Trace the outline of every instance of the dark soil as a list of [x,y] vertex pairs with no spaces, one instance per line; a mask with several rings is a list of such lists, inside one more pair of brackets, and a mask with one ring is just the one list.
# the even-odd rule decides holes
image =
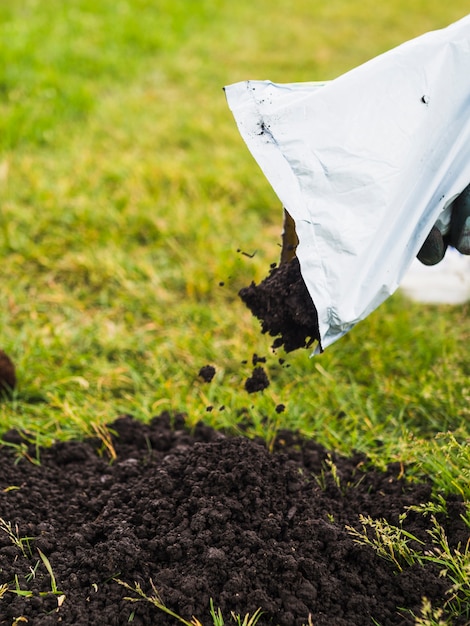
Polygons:
[[5,394],[9,395],[11,391],[15,388],[16,384],[16,369],[12,361],[8,355],[2,350],[0,350],[0,395]]
[[199,371],[199,375],[204,381],[205,382],[211,382],[215,375],[216,371],[215,367],[211,365],[206,365],[202,367],[201,367]]
[[[261,625],[300,626],[310,619],[315,626],[372,626],[374,618],[382,626],[409,625],[414,621],[397,606],[418,612],[423,595],[438,605],[445,601],[446,581],[433,566],[406,566],[401,573],[369,548],[356,544],[344,526],[359,527],[358,514],[387,519],[396,525],[407,506],[430,500],[432,484],[410,484],[398,463],[381,472],[367,467],[366,459],[359,455],[347,458],[330,455],[337,469],[337,481],[327,469],[328,452],[311,440],[304,440],[291,432],[280,432],[271,453],[262,442],[239,436],[229,437],[200,423],[191,433],[185,429],[183,417],[163,414],[146,426],[124,416],[110,426],[116,458],[112,464],[102,453],[100,440],[61,442],[48,449],[24,448],[22,458],[14,447],[0,447],[0,517],[11,524],[14,535],[29,539],[22,542],[23,551],[0,529],[0,582],[10,585],[0,600],[0,625],[27,623],[36,625],[169,625],[177,622],[144,600],[133,604],[125,597],[137,596],[113,580],[118,578],[132,586],[137,582],[147,594],[152,594],[151,580],[168,606],[189,620],[193,614],[207,626],[212,622],[208,612],[211,597],[230,623],[230,611],[244,614],[262,607]],[[464,506],[455,498],[448,501],[448,518],[440,518],[452,546],[466,542],[468,533],[460,516]],[[403,526],[426,542],[429,519],[411,512]],[[38,550],[48,557],[59,590],[66,599],[51,594],[51,580]],[[20,445],[20,434],[11,431],[4,439]],[[31,598],[14,592],[15,588],[32,592]]]
[[252,375],[245,381],[245,389],[248,393],[252,393],[264,390],[269,386],[270,382],[268,377],[264,368],[260,366],[253,367]]
[[258,285],[252,281],[251,285],[240,290],[239,294],[242,300],[250,310],[261,322],[261,331],[277,338],[273,343],[273,348],[283,347],[288,352],[301,348],[307,348],[315,341],[319,341],[318,318],[315,307],[300,272],[299,260],[295,256],[291,261],[272,267],[268,276]]

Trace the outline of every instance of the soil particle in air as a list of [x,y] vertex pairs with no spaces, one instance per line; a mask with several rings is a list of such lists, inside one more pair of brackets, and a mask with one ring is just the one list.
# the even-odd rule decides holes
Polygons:
[[270,382],[266,372],[263,367],[257,366],[253,368],[251,376],[246,379],[245,384],[245,389],[248,393],[252,393],[264,390],[270,385]]
[[202,367],[201,367],[199,371],[199,375],[204,381],[205,382],[211,382],[215,375],[216,371],[215,367],[211,365],[206,365]]
[[286,352],[311,346],[314,341],[319,340],[318,321],[317,313],[300,271],[299,260],[295,257],[289,262],[283,263],[277,267],[272,267],[267,277],[258,284],[252,283],[247,287],[242,288],[239,293],[242,300],[256,317],[260,320],[262,332],[274,337],[273,348],[284,347]]
[[[22,550],[0,528],[0,584],[9,585],[0,602],[0,624],[9,626],[17,620],[41,626],[146,625],[170,626],[178,623],[146,601],[130,602],[137,595],[116,582],[120,580],[152,596],[152,581],[166,605],[189,621],[194,614],[203,624],[212,623],[209,614],[210,599],[229,621],[231,611],[243,615],[262,609],[259,626],[301,626],[310,622],[317,626],[409,626],[415,621],[398,606],[418,613],[424,595],[437,607],[446,600],[446,581],[432,565],[406,566],[400,571],[367,546],[357,544],[345,526],[359,527],[359,513],[399,525],[399,516],[411,505],[430,501],[432,485],[407,482],[399,463],[382,472],[369,467],[364,456],[342,457],[329,454],[324,448],[289,431],[280,431],[270,452],[261,440],[227,436],[200,423],[189,432],[182,416],[163,414],[145,425],[125,416],[108,426],[116,456],[112,464],[101,452],[103,444],[98,440],[60,442],[48,449],[0,447],[0,517],[10,524],[19,537],[29,537]],[[467,542],[468,530],[462,519],[464,508],[458,497],[448,501],[448,517],[439,516],[452,549]],[[426,543],[431,522],[428,517],[409,512],[403,527]],[[37,550],[48,558],[61,597],[51,593],[51,578]],[[4,441],[21,441],[19,433],[5,433]],[[326,470],[328,457],[335,463],[335,478]],[[32,595],[14,593],[19,587]]]

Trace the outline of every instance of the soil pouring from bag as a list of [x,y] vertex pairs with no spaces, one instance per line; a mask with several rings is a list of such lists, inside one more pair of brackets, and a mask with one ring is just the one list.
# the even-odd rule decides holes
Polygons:
[[[279,431],[270,450],[264,441],[226,434],[199,423],[191,432],[186,429],[184,416],[164,413],[145,425],[125,415],[108,426],[112,437],[107,446],[117,454],[112,463],[103,451],[103,441],[95,439],[59,443],[39,450],[16,431],[5,432],[0,450],[0,625],[28,623],[38,626],[66,625],[73,626],[176,625],[178,621],[141,598],[134,591],[136,583],[149,598],[156,588],[165,605],[189,621],[194,615],[206,626],[213,623],[209,613],[211,599],[230,624],[232,611],[243,616],[262,609],[259,626],[369,626],[403,626],[415,624],[409,611],[419,614],[424,596],[436,607],[448,600],[449,581],[434,564],[397,566],[377,555],[371,547],[357,543],[348,526],[361,530],[360,514],[401,526],[422,541],[421,549],[429,548],[431,519],[410,510],[403,522],[399,517],[411,506],[431,500],[432,483],[408,483],[405,470],[398,463],[381,472],[371,467],[364,456],[341,457],[290,431]],[[315,336],[316,320],[304,288],[293,279],[300,274],[296,262],[273,270],[259,289],[252,285],[241,294],[246,303],[263,317],[264,331],[280,338],[275,342],[289,350],[308,345]],[[436,515],[453,549],[466,544],[469,532],[462,518],[465,508],[459,497],[447,498],[447,515]],[[241,393],[261,391],[270,383],[261,365],[266,359],[253,355],[254,371]],[[216,384],[214,366],[203,366],[197,384]],[[279,306],[279,294],[285,294],[286,307]],[[279,404],[275,412],[282,413],[287,407]],[[464,619],[453,626],[469,624]]]
[[301,275],[299,261],[295,256],[291,261],[272,267],[268,276],[258,286],[254,283],[240,291],[240,297],[252,312],[261,322],[261,331],[277,338],[273,341],[273,348],[283,347],[288,352],[301,348],[310,346],[315,340],[319,340],[318,317],[312,300]]

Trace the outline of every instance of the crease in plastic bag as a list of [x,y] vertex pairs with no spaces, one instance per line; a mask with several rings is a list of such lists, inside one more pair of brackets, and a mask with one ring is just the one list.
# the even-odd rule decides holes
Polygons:
[[448,206],[470,181],[470,19],[470,15],[445,28],[430,32],[405,43],[326,83],[277,84],[269,81],[248,80],[224,87],[227,100],[243,139],[286,209],[294,219],[299,243],[297,250],[302,276],[318,313],[320,337],[319,352],[341,337],[367,316],[396,290],[436,220],[448,221]]

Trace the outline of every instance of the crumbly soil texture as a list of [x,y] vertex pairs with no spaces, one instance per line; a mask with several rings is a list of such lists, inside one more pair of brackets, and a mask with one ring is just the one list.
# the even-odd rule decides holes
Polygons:
[[318,317],[316,309],[301,274],[299,260],[295,256],[291,261],[283,263],[278,266],[273,264],[267,277],[258,284],[253,282],[240,290],[239,296],[253,314],[261,323],[261,331],[275,338],[273,342],[273,349],[283,347],[288,352],[311,346],[315,341],[319,341]]
[[[397,524],[408,506],[430,501],[432,485],[411,483],[399,463],[382,472],[370,467],[364,456],[341,457],[290,431],[279,432],[271,450],[262,441],[221,433],[201,423],[189,431],[182,416],[162,414],[145,425],[125,415],[108,426],[113,437],[106,448],[101,440],[69,441],[42,450],[26,445],[18,432],[8,432],[3,438],[10,443],[0,448],[0,624],[69,625],[77,626],[176,625],[177,621],[119,582],[135,588],[136,583],[149,598],[157,591],[165,605],[189,621],[194,615],[206,626],[213,623],[209,611],[211,598],[230,624],[232,611],[243,616],[261,609],[260,626],[369,626],[403,626],[415,623],[408,610],[419,614],[423,596],[437,606],[444,604],[448,582],[433,565],[395,567],[367,546],[358,544],[346,526],[360,529],[359,514]],[[464,506],[456,497],[447,501],[448,516],[439,516],[452,548],[466,543],[468,533],[461,518]],[[429,518],[410,511],[403,528],[427,543]],[[117,455],[110,461],[109,450]]]

